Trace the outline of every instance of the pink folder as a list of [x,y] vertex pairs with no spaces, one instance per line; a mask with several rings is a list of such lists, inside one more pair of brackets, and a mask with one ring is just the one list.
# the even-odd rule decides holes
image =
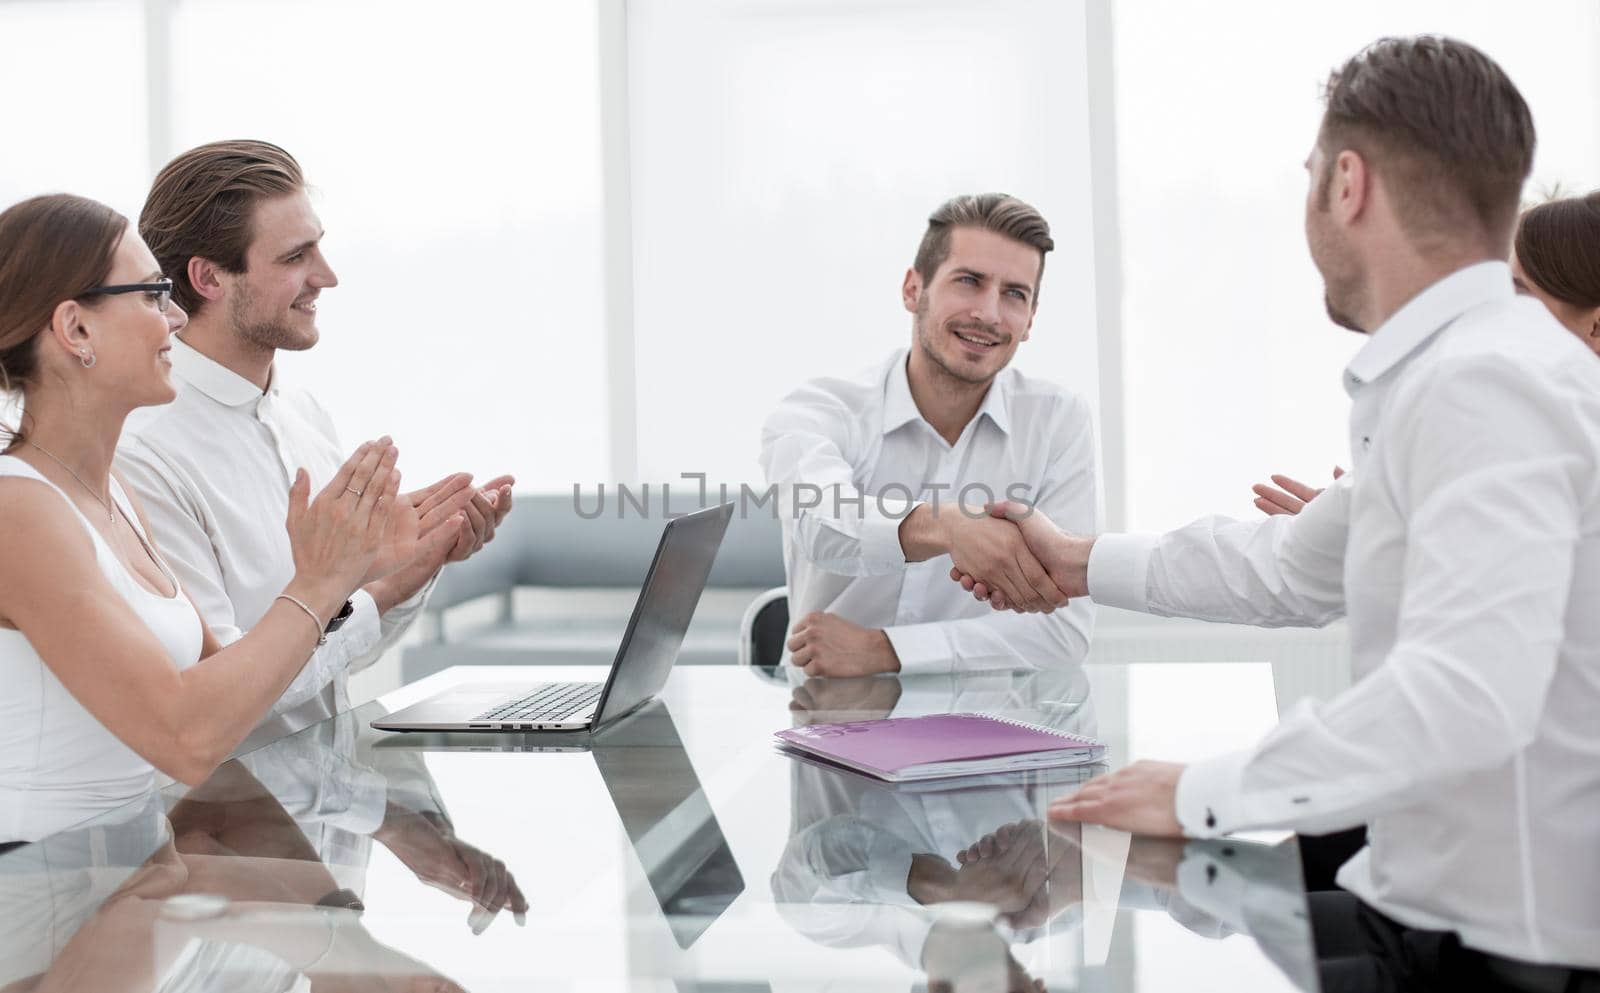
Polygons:
[[900,782],[1091,763],[1102,757],[1105,745],[1088,738],[1027,723],[979,714],[960,713],[813,725],[779,731],[774,734],[782,745],[890,782]]

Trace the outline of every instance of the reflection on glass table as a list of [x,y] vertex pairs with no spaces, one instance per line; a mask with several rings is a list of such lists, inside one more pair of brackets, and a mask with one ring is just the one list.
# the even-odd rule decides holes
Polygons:
[[[71,832],[0,855],[0,908],[11,922],[0,989],[366,989],[778,991],[828,989],[1014,989],[1103,990],[1316,988],[1295,849],[1256,842],[1178,846],[1046,822],[1048,802],[1099,769],[1065,769],[896,786],[778,753],[771,733],[801,722],[961,711],[986,712],[1101,738],[1114,767],[1180,738],[1193,758],[1234,746],[1276,719],[1268,665],[1127,666],[911,679],[764,681],[731,666],[677,669],[657,702],[599,735],[392,734],[369,729],[370,719],[455,682],[504,681],[505,667],[457,669],[247,754],[198,790],[172,789]],[[541,668],[539,678],[592,678],[591,671]]]
[[242,763],[226,763],[209,781],[170,805],[159,794],[0,857],[0,910],[9,922],[0,946],[0,990],[288,990],[309,983],[312,989],[460,989],[427,965],[374,939],[362,925],[360,898],[342,886],[291,815]]

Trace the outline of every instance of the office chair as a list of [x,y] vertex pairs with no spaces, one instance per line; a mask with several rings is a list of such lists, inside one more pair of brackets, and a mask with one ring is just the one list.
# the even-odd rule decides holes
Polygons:
[[740,624],[739,664],[750,668],[760,677],[781,683],[788,683],[780,668],[789,626],[787,587],[778,587],[766,591],[756,597],[745,611]]

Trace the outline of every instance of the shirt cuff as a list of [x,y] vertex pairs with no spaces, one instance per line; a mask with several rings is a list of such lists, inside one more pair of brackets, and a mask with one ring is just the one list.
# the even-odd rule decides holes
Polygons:
[[1091,550],[1087,568],[1089,594],[1096,604],[1144,612],[1148,611],[1148,571],[1149,559],[1158,540],[1155,535],[1103,534],[1097,537]]
[[1251,754],[1246,750],[1188,765],[1180,777],[1176,792],[1176,814],[1186,836],[1194,838],[1217,837],[1242,827],[1242,775]]
[[1183,901],[1229,931],[1240,932],[1247,930],[1243,923],[1248,880],[1235,869],[1230,861],[1207,849],[1188,845],[1176,873],[1177,890]]
[[877,503],[876,512],[863,514],[859,536],[861,557],[868,563],[879,563],[885,566],[904,567],[907,561],[900,537],[900,524],[922,503],[908,498],[880,495],[874,498]]
[[946,622],[930,622],[926,623],[888,627],[884,629],[900,663],[902,675],[926,675],[947,674],[954,670],[954,659]]
[[349,597],[354,611],[335,635],[342,643],[347,662],[363,655],[381,640],[381,620],[375,601],[365,589],[358,589]]
[[1189,838],[1216,838],[1243,826],[1243,777],[1251,752],[1235,752],[1198,763],[1191,763],[1178,778],[1178,823]]
[[382,825],[387,811],[387,782],[381,774],[363,769],[358,771],[346,787],[349,792],[348,807],[336,817],[329,818],[329,822],[358,835],[370,835]]

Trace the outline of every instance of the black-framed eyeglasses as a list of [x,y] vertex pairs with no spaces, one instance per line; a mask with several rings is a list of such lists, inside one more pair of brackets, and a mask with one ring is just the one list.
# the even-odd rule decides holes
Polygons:
[[85,291],[78,296],[85,297],[107,295],[116,295],[135,292],[145,292],[151,294],[159,311],[165,313],[169,307],[174,285],[172,279],[163,279],[156,282],[99,286]]

